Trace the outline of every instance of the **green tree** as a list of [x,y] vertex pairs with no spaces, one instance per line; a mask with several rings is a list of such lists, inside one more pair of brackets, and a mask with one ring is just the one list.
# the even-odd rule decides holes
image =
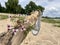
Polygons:
[[0,3],[0,12],[2,12],[2,7]]
[[5,8],[1,6],[1,3],[0,5],[0,12],[5,12]]
[[37,6],[34,2],[31,1],[28,5],[25,6],[25,10],[27,14],[28,14],[34,10],[36,10]]
[[43,12],[45,8],[41,6],[38,6],[37,9],[41,10]]
[[22,8],[21,10],[21,14],[26,14],[25,9]]
[[43,13],[44,9],[42,6],[37,6],[34,2],[30,1],[30,3],[25,6],[25,11],[28,15],[29,14],[33,11],[37,10],[41,10]]
[[6,11],[9,13],[20,13],[21,11],[21,7],[22,6],[18,5],[18,0],[9,0],[5,3],[6,7]]

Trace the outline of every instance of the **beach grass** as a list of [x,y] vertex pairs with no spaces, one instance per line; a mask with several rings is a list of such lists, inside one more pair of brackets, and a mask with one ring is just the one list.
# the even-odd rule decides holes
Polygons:
[[9,17],[6,15],[0,15],[0,20],[7,19]]
[[59,27],[60,27],[60,19],[56,19],[46,18],[42,18],[41,22],[42,21],[43,22],[52,23],[54,26]]

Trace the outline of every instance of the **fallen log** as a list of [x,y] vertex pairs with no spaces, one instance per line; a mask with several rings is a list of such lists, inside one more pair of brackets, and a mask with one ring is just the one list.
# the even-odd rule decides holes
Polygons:
[[25,38],[30,30],[31,30],[30,27],[33,28],[31,26],[35,27],[34,26],[37,20],[38,16],[40,16],[39,12],[40,13],[39,11],[35,11],[34,13],[29,16],[28,15],[25,19],[27,20],[27,23],[24,23],[23,21],[22,25],[24,25],[27,30],[23,31],[25,30],[21,31],[20,25],[22,24],[19,22],[17,24],[18,31],[17,31],[15,36],[13,30],[9,30],[0,40],[0,45],[20,45],[21,43]]

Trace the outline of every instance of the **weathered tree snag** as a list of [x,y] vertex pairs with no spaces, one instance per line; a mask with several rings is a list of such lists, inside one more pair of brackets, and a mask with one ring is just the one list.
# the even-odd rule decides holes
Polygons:
[[[24,31],[22,31],[18,28],[20,30],[16,32],[16,35],[13,34],[12,30],[7,32],[4,36],[0,38],[0,45],[20,45],[22,41],[23,41],[26,36],[24,33]],[[35,11],[34,13],[29,16],[26,17],[27,20],[29,20],[30,24],[33,25],[35,24],[37,19],[39,15],[39,11]],[[29,26],[29,22],[26,26],[28,27]]]
[[25,37],[23,32],[20,31],[19,30],[15,36],[12,32],[13,31],[8,31],[10,32],[7,32],[4,36],[0,38],[0,45],[18,45],[23,41],[24,37]]
[[25,36],[23,32],[19,31],[18,31],[16,35],[15,34],[12,40],[12,45],[17,45],[21,44],[21,43],[23,40]]

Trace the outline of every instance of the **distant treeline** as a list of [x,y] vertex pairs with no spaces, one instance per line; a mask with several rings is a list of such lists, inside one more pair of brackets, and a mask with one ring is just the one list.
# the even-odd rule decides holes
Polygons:
[[60,19],[60,17],[54,17],[42,16],[42,18],[53,19]]
[[18,0],[7,0],[9,1],[5,2],[5,7],[2,7],[0,3],[0,12],[3,13],[1,12],[5,13],[9,13],[18,14],[29,14],[33,11],[37,10],[41,10],[43,12],[45,8],[41,6],[38,5],[38,7],[34,2],[30,1],[30,3],[25,6],[25,9],[21,7],[22,6],[18,4]]

